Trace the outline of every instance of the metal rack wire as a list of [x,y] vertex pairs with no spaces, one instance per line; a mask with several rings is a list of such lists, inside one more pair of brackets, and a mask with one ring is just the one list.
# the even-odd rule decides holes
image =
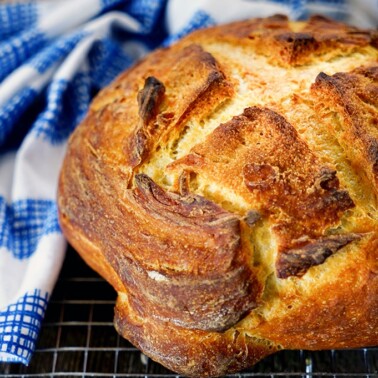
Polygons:
[[[177,377],[179,376],[149,359],[116,333],[112,323],[114,302],[116,295],[110,285],[88,268],[73,250],[69,249],[61,274],[49,304],[36,351],[29,366],[14,364],[0,364],[0,375],[10,378],[45,377],[136,377],[150,378]],[[378,347],[337,351],[310,352],[306,351],[284,351],[268,357],[252,368],[229,376],[241,378],[252,377],[300,377],[304,378],[325,377],[342,378],[340,377],[378,378]]]

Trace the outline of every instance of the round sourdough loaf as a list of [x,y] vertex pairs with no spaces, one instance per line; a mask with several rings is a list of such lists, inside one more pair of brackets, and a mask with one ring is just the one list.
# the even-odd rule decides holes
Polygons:
[[121,75],[95,98],[86,117],[71,136],[61,172],[58,197],[60,222],[65,236],[87,263],[113,285],[118,294],[114,320],[117,331],[153,359],[179,373],[190,376],[218,376],[245,368],[279,349],[318,349],[378,345],[378,35],[376,31],[362,30],[318,16],[303,22],[291,22],[283,15],[249,20],[197,31],[168,48],[157,50]]

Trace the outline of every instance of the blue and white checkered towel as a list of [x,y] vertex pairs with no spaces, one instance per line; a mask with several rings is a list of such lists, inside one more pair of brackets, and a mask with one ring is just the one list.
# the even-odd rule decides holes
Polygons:
[[68,136],[83,116],[93,95],[145,53],[162,44],[167,44],[196,28],[243,18],[285,13],[294,19],[306,18],[310,13],[321,13],[364,27],[375,27],[378,23],[378,0],[349,1],[345,0],[276,0],[272,1],[238,0],[98,0],[35,1],[0,4],[0,361],[29,363],[49,298],[63,261],[66,244],[58,225],[55,197],[59,170],[64,154]]

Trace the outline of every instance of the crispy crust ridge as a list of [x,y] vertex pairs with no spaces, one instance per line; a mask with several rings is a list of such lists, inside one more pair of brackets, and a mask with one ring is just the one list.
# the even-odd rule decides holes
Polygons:
[[[375,192],[378,194],[378,131],[377,127],[378,121],[378,64],[377,66],[361,67],[346,73],[337,73],[331,76],[324,73],[319,73],[312,88],[313,91],[319,99],[318,107],[322,106],[321,112],[331,111],[335,118],[339,117],[340,121],[336,119],[331,130],[333,132],[344,149],[348,151],[356,166],[364,172],[367,177],[369,182],[373,184]],[[342,121],[343,126],[339,125]]]
[[195,32],[171,47],[155,51],[119,77],[95,98],[86,117],[71,136],[60,176],[58,193],[59,219],[65,236],[88,264],[110,282],[118,293],[114,322],[117,331],[148,355],[176,372],[190,376],[218,376],[240,370],[281,349],[314,349],[378,345],[378,213],[376,208],[378,189],[378,39],[376,31],[362,30],[318,16],[301,23],[291,23],[284,15],[267,18],[247,20]]

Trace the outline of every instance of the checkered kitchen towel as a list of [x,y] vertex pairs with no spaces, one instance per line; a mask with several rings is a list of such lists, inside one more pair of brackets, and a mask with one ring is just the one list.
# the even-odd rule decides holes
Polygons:
[[58,224],[55,198],[59,168],[62,161],[68,136],[83,116],[93,95],[145,53],[161,44],[168,44],[196,28],[243,18],[285,13],[294,19],[306,18],[310,13],[321,13],[365,27],[376,27],[378,18],[378,0],[349,1],[345,0],[277,0],[273,1],[233,0],[63,0],[0,3],[0,361],[8,361],[28,363],[34,349],[48,300],[61,267],[66,245]]

